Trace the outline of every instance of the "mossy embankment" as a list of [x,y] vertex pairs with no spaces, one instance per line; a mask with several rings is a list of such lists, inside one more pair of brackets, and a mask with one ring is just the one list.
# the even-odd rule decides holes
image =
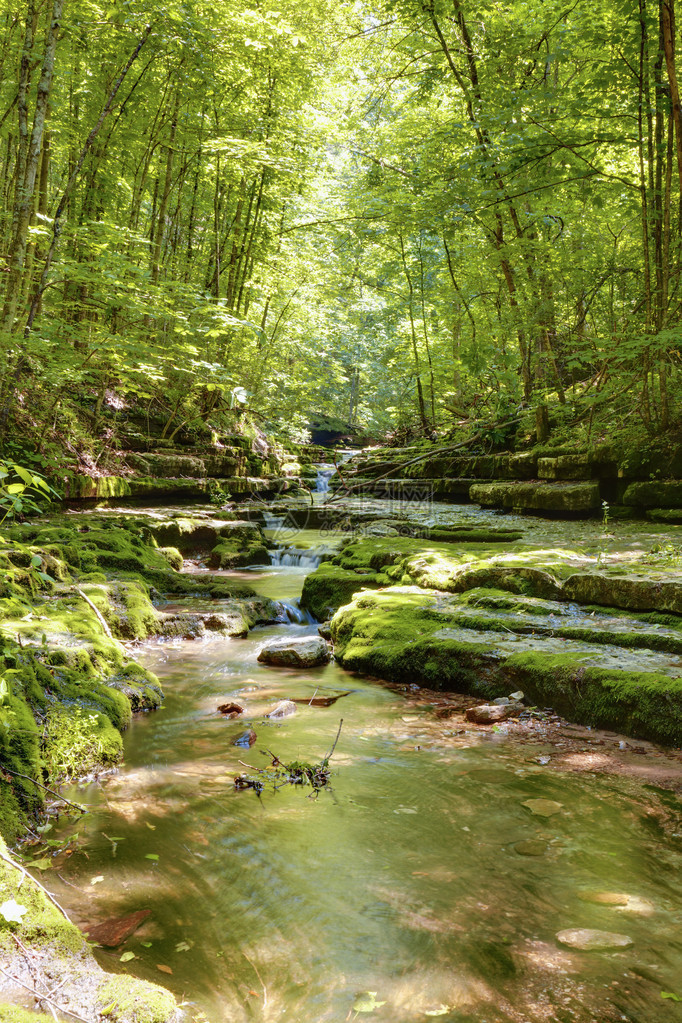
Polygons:
[[[282,608],[247,587],[206,571],[182,572],[183,555],[200,553],[214,566],[251,564],[268,560],[261,528],[230,516],[153,514],[62,515],[5,529],[1,534],[0,633],[0,901],[11,917],[0,913],[0,941],[4,973],[0,980],[0,1019],[23,1023],[46,1018],[28,1010],[36,1004],[30,992],[34,989],[59,993],[41,1008],[65,1007],[87,1019],[106,1019],[115,1023],[171,1023],[181,1016],[173,994],[160,987],[125,975],[108,975],[97,965],[83,936],[12,859],[3,840],[12,843],[35,824],[58,782],[112,767],[121,759],[123,734],[134,712],[155,710],[164,698],[158,679],[134,660],[134,643],[152,637],[195,637],[214,630],[228,636],[245,636],[253,624],[277,620]],[[161,610],[166,598],[189,595],[201,598],[202,611],[182,612]]]
[[[254,524],[211,518],[172,517],[141,515],[61,515],[45,521],[27,523],[3,530],[0,552],[3,573],[0,588],[0,749],[0,833],[9,841],[15,840],[43,804],[44,788],[64,778],[112,766],[121,758],[121,732],[129,725],[132,712],[156,709],[164,698],[158,680],[135,661],[130,644],[154,636],[197,636],[212,630],[232,636],[245,636],[252,625],[278,619],[278,605],[260,597],[249,587],[206,572],[180,572],[184,554],[203,549],[211,559],[224,559],[227,547],[234,562],[251,563],[255,547],[265,553],[264,536]],[[192,594],[206,598],[206,611],[189,613],[166,613],[157,606],[165,598]]]
[[422,538],[367,536],[349,541],[331,561],[324,563],[306,579],[302,602],[320,619],[333,615],[332,632],[337,660],[347,668],[390,680],[458,691],[492,699],[522,688],[532,703],[551,707],[572,720],[670,744],[682,744],[682,580],[663,566],[642,562],[601,565],[582,551],[517,542],[499,550],[489,544],[441,543]]

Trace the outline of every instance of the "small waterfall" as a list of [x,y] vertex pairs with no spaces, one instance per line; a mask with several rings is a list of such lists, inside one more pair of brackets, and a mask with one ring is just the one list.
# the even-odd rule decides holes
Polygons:
[[272,514],[271,512],[265,510],[262,512],[265,529],[277,530],[281,527],[285,520],[285,516]]
[[315,624],[316,620],[309,611],[301,608],[298,601],[289,602],[285,601],[279,601],[278,603],[282,610],[283,620],[295,624]]
[[314,492],[319,493],[327,493],[329,490],[329,482],[331,477],[336,471],[335,467],[327,463],[321,463],[316,465],[317,475]]
[[330,478],[336,474],[338,465],[342,465],[358,452],[354,450],[341,450],[336,453],[336,464],[326,463],[315,463],[314,467],[317,471],[316,483],[314,492],[319,493],[327,493],[329,489]]
[[272,565],[298,567],[304,567],[312,570],[318,567],[326,550],[327,549],[302,549],[294,547],[289,547],[272,550],[269,553]]

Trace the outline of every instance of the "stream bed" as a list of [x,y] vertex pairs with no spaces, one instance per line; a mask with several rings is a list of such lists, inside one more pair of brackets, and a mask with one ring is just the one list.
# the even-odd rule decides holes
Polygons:
[[[49,878],[60,900],[80,925],[151,909],[143,926],[118,949],[97,952],[103,966],[167,984],[198,1018],[217,1023],[280,1020],[302,1023],[371,1019],[408,1023],[437,1018],[454,1023],[627,1020],[654,1023],[682,1019],[682,805],[674,794],[629,778],[555,772],[546,765],[552,750],[511,742],[504,728],[481,732],[438,720],[429,702],[346,672],[334,663],[305,671],[264,666],[256,660],[263,641],[279,635],[317,635],[316,624],[292,623],[253,629],[248,638],[150,642],[137,649],[135,655],[161,678],[167,698],[160,712],[137,717],[125,738],[125,761],[121,770],[65,790],[91,809],[87,817],[58,824],[57,839],[77,835]],[[300,786],[237,791],[233,778],[268,766],[272,757],[318,763],[332,747],[342,718],[341,734],[331,761],[331,787],[316,794]],[[234,573],[264,594],[295,606],[307,567],[279,565]],[[578,951],[559,944],[556,934],[574,927],[627,934],[632,946],[616,951]],[[327,708],[298,703],[296,715],[279,722],[264,717],[279,700],[341,695]],[[216,708],[234,700],[246,709],[242,719],[226,720]],[[253,745],[235,745],[250,729],[257,733]]]

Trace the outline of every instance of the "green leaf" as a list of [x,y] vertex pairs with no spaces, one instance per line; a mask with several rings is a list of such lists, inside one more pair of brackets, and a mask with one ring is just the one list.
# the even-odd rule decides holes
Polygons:
[[672,992],[666,992],[662,991],[660,996],[664,999],[668,999],[676,1002],[682,1002],[682,997]]
[[356,997],[356,1000],[352,1007],[355,1012],[362,1013],[369,1013],[373,1012],[378,1008],[386,1004],[385,1001],[376,1001],[377,992],[368,991],[362,993]]
[[159,855],[157,854],[147,854],[146,853],[145,858],[154,861],[158,861],[159,859]]
[[128,962],[135,959],[136,957],[135,953],[131,951],[125,951],[120,957],[119,961],[123,963]]

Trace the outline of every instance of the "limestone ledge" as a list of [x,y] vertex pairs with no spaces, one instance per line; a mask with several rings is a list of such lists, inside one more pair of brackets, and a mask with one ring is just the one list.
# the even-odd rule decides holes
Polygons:
[[472,501],[484,507],[494,507],[546,514],[573,515],[594,513],[600,506],[601,500],[598,482],[581,482],[577,483],[479,483],[470,486],[469,496]]
[[295,481],[284,479],[280,477],[250,477],[215,478],[209,476],[188,478],[182,477],[142,477],[104,476],[100,477],[76,476],[67,481],[64,497],[66,502],[120,502],[148,500],[180,500],[188,502],[207,502],[214,486],[218,485],[225,499],[265,498],[274,496],[295,485]]
[[[602,611],[598,623],[574,619],[557,609],[551,622],[544,608],[506,599],[498,592],[479,589],[462,598],[400,585],[375,592],[361,591],[332,617],[331,632],[336,660],[345,668],[397,682],[472,694],[490,700],[521,689],[530,703],[554,709],[570,720],[672,745],[682,745],[682,632],[672,628],[664,635],[645,621],[629,620],[619,631]],[[485,607],[486,596],[494,604]],[[660,652],[650,649],[658,644]]]

